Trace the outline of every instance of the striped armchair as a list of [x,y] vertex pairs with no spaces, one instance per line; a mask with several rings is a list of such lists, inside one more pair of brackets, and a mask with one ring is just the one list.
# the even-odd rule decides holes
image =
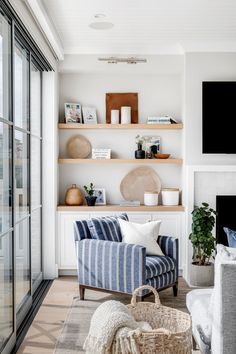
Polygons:
[[[74,223],[77,263],[78,276],[80,292],[80,298],[84,300],[85,288],[110,292],[131,294],[138,287],[145,284],[151,285],[158,290],[162,290],[172,286],[174,295],[177,296],[178,288],[178,239],[167,236],[159,236],[157,241],[165,256],[146,256],[146,250],[143,246],[122,243],[117,236],[115,240],[97,239],[92,238],[90,224],[91,220],[79,220]],[[115,230],[109,225],[107,229],[117,235],[117,230]],[[148,294],[148,290],[142,293],[141,299]],[[102,220],[97,217],[97,221]]]

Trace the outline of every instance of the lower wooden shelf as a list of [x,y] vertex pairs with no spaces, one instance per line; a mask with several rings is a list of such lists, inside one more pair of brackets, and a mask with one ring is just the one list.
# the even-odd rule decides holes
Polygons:
[[183,160],[179,158],[158,159],[120,159],[116,158],[112,159],[79,159],[63,158],[59,158],[58,160],[59,164],[111,164],[118,164],[116,163],[125,164],[153,164],[170,164],[181,165],[183,162]]
[[57,208],[58,211],[88,212],[105,211],[118,211],[123,212],[121,211],[144,212],[181,212],[185,210],[185,209],[183,205],[173,206],[165,206],[161,205],[155,206],[147,206],[143,205],[135,207],[126,206],[122,206],[114,204],[108,204],[110,205],[90,206],[85,205],[81,206],[73,206],[59,205]]

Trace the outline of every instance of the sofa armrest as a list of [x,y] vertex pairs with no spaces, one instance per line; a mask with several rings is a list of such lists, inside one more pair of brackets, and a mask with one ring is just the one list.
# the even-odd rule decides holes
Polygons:
[[220,264],[219,266],[215,268],[215,280],[213,300],[214,302],[214,307],[212,325],[212,353],[228,354],[232,354],[236,353],[236,337],[235,333],[236,323],[236,278],[235,274],[236,270],[236,261],[229,261]]
[[146,249],[141,246],[109,241],[88,239],[84,239],[84,240],[77,242],[78,274],[80,284],[119,292],[132,293],[134,289],[144,284],[146,273],[145,267]]
[[173,237],[169,236],[159,236],[157,241],[164,255],[168,256],[174,260],[176,265],[176,279],[178,279],[178,275],[179,257],[179,242],[178,238]]

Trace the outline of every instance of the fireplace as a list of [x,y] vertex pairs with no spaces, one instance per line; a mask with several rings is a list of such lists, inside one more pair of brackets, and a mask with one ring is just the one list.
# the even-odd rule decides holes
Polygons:
[[228,246],[227,237],[223,229],[224,227],[228,227],[231,229],[236,231],[236,196],[222,196],[218,195],[220,196],[216,196],[216,209],[217,213],[216,220],[216,242]]

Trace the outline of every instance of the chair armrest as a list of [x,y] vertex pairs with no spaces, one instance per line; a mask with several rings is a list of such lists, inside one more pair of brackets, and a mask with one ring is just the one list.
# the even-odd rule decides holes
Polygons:
[[146,261],[146,248],[142,247],[142,246],[109,241],[88,239],[84,239],[84,240],[77,242],[78,274],[80,284],[121,292],[132,293],[134,289],[145,283],[146,273],[145,267]]
[[174,260],[176,265],[176,273],[177,271],[176,277],[178,280],[178,274],[179,256],[179,242],[178,238],[167,236],[159,236],[157,241],[164,255],[168,256]]

